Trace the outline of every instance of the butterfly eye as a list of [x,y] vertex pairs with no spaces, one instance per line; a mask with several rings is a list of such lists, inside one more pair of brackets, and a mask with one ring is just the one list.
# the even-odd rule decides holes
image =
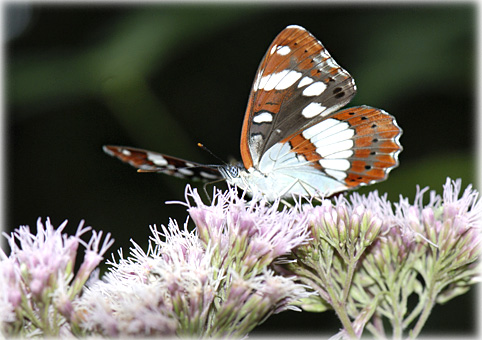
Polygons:
[[234,178],[235,178],[239,176],[239,168],[236,166],[231,166],[229,169],[229,173],[233,179]]

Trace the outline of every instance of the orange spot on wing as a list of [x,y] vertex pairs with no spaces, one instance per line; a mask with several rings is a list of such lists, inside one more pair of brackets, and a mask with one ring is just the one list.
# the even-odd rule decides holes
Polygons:
[[366,172],[367,175],[375,179],[381,179],[385,177],[385,171],[382,169],[375,168]]
[[360,183],[367,183],[371,180],[357,174],[350,173],[345,179],[345,182],[347,186],[351,187],[355,187],[360,185]]
[[289,142],[292,148],[290,152],[296,152],[297,154],[301,154],[305,157],[307,161],[311,162],[312,166],[318,169],[322,168],[318,161],[322,158],[316,150],[316,146],[309,140],[302,136],[302,134],[297,134],[297,135],[290,137],[284,139],[281,143]]
[[[396,164],[396,160],[390,155],[384,154],[380,155],[379,154],[376,158],[378,161],[384,163],[382,164],[392,164],[390,165]],[[387,167],[386,165],[384,166]],[[376,162],[375,164],[377,164]]]
[[351,164],[350,172],[358,173],[362,173],[366,171],[365,166],[366,166],[366,162],[361,160],[353,160]]
[[355,149],[354,152],[354,157],[357,158],[366,158],[370,156],[371,149]]
[[355,144],[357,148],[366,148],[371,146],[373,138],[370,136],[366,136],[368,137],[363,137],[355,139]]

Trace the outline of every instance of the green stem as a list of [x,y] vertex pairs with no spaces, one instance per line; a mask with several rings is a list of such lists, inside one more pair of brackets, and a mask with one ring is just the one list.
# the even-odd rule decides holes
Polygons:
[[404,328],[408,327],[411,323],[422,311],[425,304],[425,300],[423,296],[423,294],[418,294],[418,299],[419,301],[417,305],[412,311],[408,317],[404,319],[403,326]]
[[386,337],[383,324],[383,320],[380,314],[376,313],[375,313],[372,320],[373,320],[373,325],[377,333],[374,333],[374,335],[379,337],[381,339],[385,339]]
[[43,303],[39,303],[39,307],[41,318],[42,324],[43,336],[46,337],[54,336],[54,335],[50,327],[49,312],[49,303],[45,303],[41,302]]
[[333,308],[338,316],[344,328],[348,335],[352,339],[356,339],[358,338],[353,327],[350,319],[347,313],[345,306],[345,302],[341,301],[337,298],[336,294],[331,286],[332,285],[326,285],[326,289],[328,293],[331,298],[332,303],[331,304]]
[[402,338],[403,330],[402,323],[403,317],[400,315],[398,305],[398,301],[394,302],[394,316],[395,316],[392,323],[393,329],[393,339],[397,339],[397,340]]
[[365,328],[373,335],[375,339],[386,339],[386,338],[383,332],[380,331],[374,324],[370,323],[368,324],[367,324]]
[[349,292],[352,284],[352,281],[355,269],[356,269],[357,261],[349,261],[348,264],[347,276],[345,282],[345,286],[344,284],[342,299],[343,303],[347,302]]
[[[335,312],[339,318],[344,328],[348,335],[352,339],[356,339],[357,337],[352,325],[351,321],[346,311],[345,302],[339,300],[337,295],[330,283],[328,277],[324,275],[324,271],[320,267],[318,271],[320,276],[313,275],[310,271],[301,271],[304,273],[300,273],[301,270],[298,270],[298,274],[303,282],[307,283],[311,287],[317,291],[320,296],[332,306]],[[320,283],[316,282],[320,280]],[[321,288],[323,285],[324,289]],[[350,282],[351,285],[351,279]]]
[[42,328],[42,321],[39,319],[26,300],[24,302],[22,296],[22,315],[26,318],[31,321],[34,326],[38,328]]
[[423,310],[415,326],[410,333],[409,338],[410,339],[415,339],[419,335],[427,320],[435,303],[435,301],[436,293],[434,293],[435,289],[434,290],[433,285],[431,285],[428,296],[428,300],[424,306]]

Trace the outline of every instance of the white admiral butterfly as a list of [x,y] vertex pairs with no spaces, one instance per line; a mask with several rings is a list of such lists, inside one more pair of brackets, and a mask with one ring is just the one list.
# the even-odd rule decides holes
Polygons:
[[241,153],[243,164],[235,165],[222,165],[211,167],[158,153],[130,147],[104,146],[104,151],[135,167],[142,172],[158,172],[184,178],[197,178],[209,181],[224,180],[252,193],[260,192],[268,199],[272,200],[297,194],[320,197],[329,196],[338,192],[381,181],[387,178],[389,171],[398,165],[398,155],[402,148],[398,140],[402,132],[393,116],[380,109],[364,106],[355,107],[337,111],[348,103],[356,92],[356,86],[350,74],[336,63],[320,42],[302,27],[293,25],[287,27],[274,39],[260,65],[251,90],[241,135]]

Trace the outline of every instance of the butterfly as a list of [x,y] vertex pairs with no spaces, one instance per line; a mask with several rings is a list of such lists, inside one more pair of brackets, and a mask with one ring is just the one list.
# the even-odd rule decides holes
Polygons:
[[209,166],[142,149],[107,145],[103,147],[105,152],[135,167],[141,172],[158,172],[178,177],[214,181],[223,179],[252,194],[259,193],[270,200],[301,195],[312,197],[327,197],[336,193],[385,180],[389,172],[398,165],[398,155],[402,149],[399,139],[402,131],[392,116],[383,110],[367,106],[359,106],[341,110],[357,92],[354,80],[347,71],[338,65],[319,41],[303,27],[292,25],[285,28],[272,42],[258,68],[250,94],[242,128],[240,144],[242,163]]

